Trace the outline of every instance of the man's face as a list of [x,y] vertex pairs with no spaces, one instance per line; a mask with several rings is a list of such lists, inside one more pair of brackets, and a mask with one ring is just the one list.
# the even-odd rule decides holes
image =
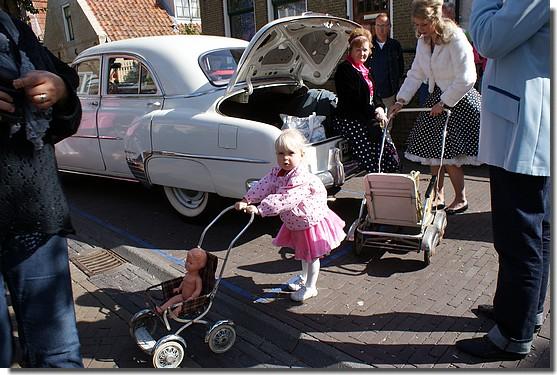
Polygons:
[[390,23],[388,18],[384,17],[380,17],[376,19],[375,24],[375,32],[377,39],[381,42],[385,42],[389,35],[390,31]]

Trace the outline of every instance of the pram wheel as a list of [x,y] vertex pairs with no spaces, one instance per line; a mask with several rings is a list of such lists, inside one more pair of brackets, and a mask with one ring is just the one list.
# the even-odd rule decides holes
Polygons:
[[439,232],[439,241],[442,237],[443,239],[445,229],[447,224],[446,213],[444,210],[437,210],[435,214],[433,224],[438,230]]
[[435,255],[436,246],[439,241],[439,233],[438,228],[434,225],[430,225],[426,228],[421,244],[421,249],[424,253],[424,262],[427,267],[431,262],[431,257]]
[[206,342],[207,342],[211,351],[218,354],[223,353],[229,350],[234,344],[236,337],[236,333],[234,328],[232,324],[224,323],[217,323],[210,329],[206,338]]
[[359,256],[361,255],[363,250],[364,244],[364,238],[362,233],[361,233],[356,229],[355,234],[354,232],[353,250],[356,255]]
[[153,354],[153,366],[156,368],[177,368],[181,363],[183,359],[185,354],[185,350],[183,345],[177,341],[169,341],[163,342],[155,347]]

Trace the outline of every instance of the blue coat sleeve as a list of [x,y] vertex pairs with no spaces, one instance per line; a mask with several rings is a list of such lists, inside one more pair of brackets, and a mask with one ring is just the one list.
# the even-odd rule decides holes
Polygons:
[[474,0],[470,20],[470,34],[475,47],[481,55],[490,58],[500,58],[516,48],[530,38],[543,26],[549,21],[549,15],[550,11],[549,0]]

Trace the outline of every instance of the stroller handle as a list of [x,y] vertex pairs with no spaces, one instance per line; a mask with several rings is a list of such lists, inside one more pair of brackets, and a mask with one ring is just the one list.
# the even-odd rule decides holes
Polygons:
[[[238,239],[248,228],[254,220],[254,213],[250,213],[250,218],[248,222],[237,235],[233,238],[228,247],[224,260],[220,269],[219,275],[216,282],[214,287],[211,293],[211,301],[215,295],[223,275],[226,265],[228,261],[230,252],[235,243]],[[206,233],[211,226],[217,221],[227,212],[235,208],[233,204],[232,206],[226,208],[217,215],[206,227],[203,231],[201,235],[200,239],[198,243],[198,247],[202,247],[202,244]]]
[[[203,231],[201,235],[197,246],[202,248],[202,244],[207,231],[208,231],[211,226],[216,222],[227,212],[236,207],[232,206],[231,206],[226,208],[217,215],[206,227]],[[244,227],[233,239],[230,243],[228,249],[229,250],[230,250],[238,239],[247,229],[250,226],[254,219],[254,213],[251,213],[250,218],[248,222]]]
[[[381,147],[379,156],[378,167],[378,172],[381,173],[381,164],[389,123],[394,119],[394,116],[390,116],[386,124],[384,125],[381,143]],[[451,110],[443,107],[443,111],[447,113],[447,117],[445,122],[443,131],[442,135],[441,158],[440,157],[441,163],[439,170],[441,170],[442,163],[444,156],[445,143],[446,139],[448,122],[451,115]],[[432,107],[426,107],[422,108],[402,108],[397,112],[426,112],[431,111]]]

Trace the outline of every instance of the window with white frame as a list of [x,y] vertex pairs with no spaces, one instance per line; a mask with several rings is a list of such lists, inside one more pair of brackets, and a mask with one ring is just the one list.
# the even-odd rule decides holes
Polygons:
[[200,13],[199,0],[175,0],[176,17],[181,18],[196,19],[200,19]]
[[72,41],[75,39],[71,14],[69,4],[67,4],[62,6],[62,12],[64,19],[64,25],[66,37],[67,42],[68,41]]
[[283,17],[300,15],[307,11],[307,5],[306,0],[271,0],[272,2],[274,17],[274,19],[282,18]]
[[253,0],[228,0],[228,14],[230,25],[230,29],[231,37],[243,39],[248,41],[252,38],[256,31],[255,24],[254,4]]

